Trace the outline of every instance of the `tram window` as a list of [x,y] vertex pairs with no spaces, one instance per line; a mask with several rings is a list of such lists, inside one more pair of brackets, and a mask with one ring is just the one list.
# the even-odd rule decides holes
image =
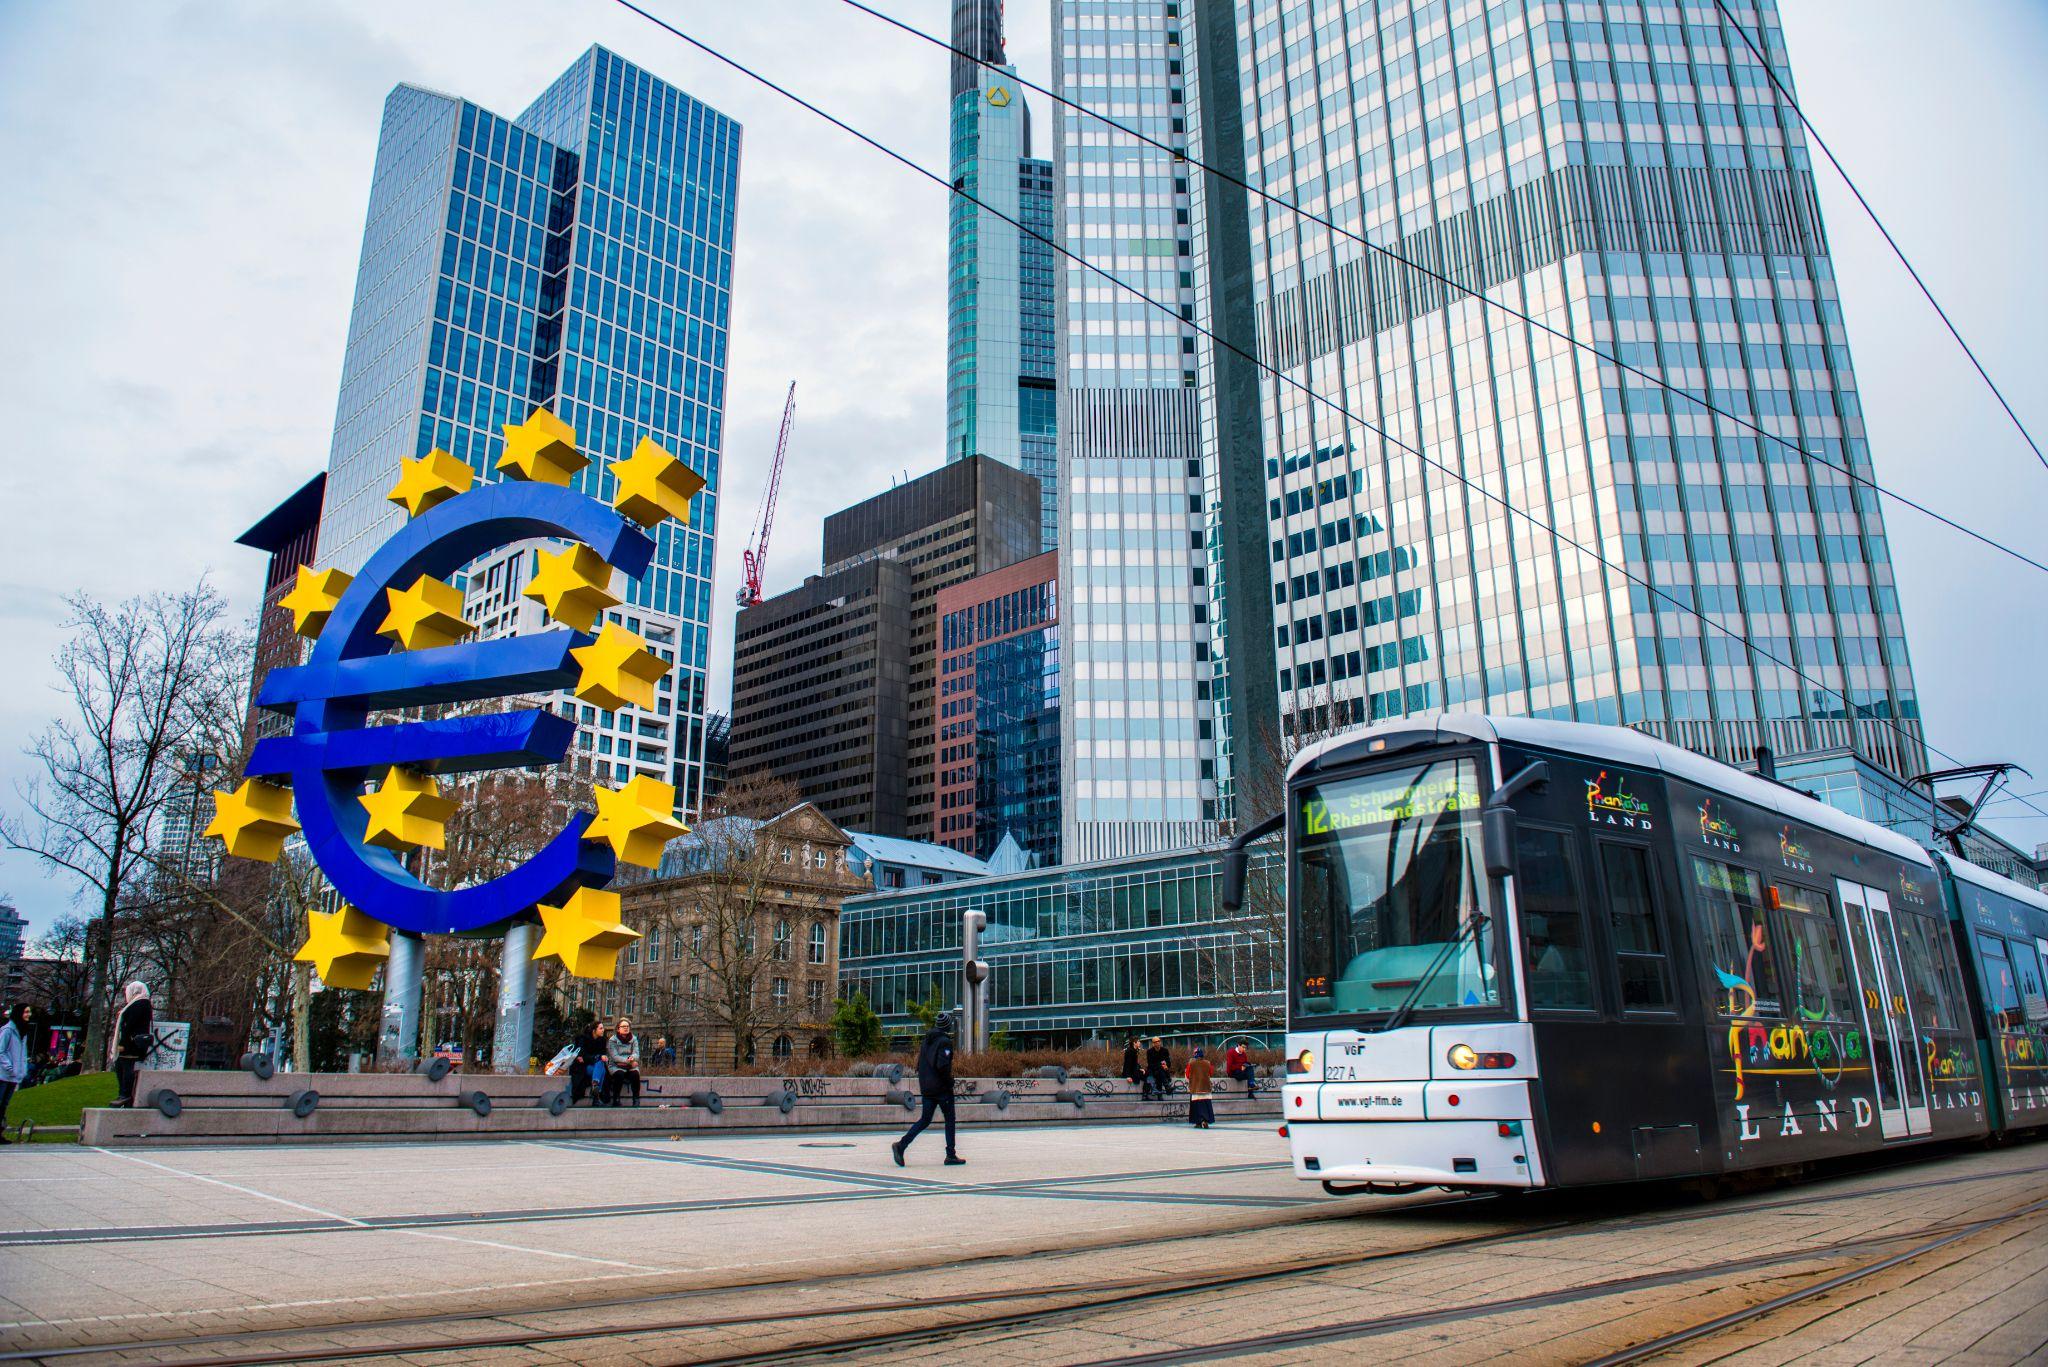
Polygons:
[[1829,898],[1822,892],[1782,885],[1779,890],[1783,925],[1792,958],[1792,978],[1797,1016],[1809,1020],[1853,1020],[1855,996],[1849,977],[1846,959]]
[[1705,914],[1712,981],[1708,983],[1709,994],[1722,1014],[1732,1016],[1775,1016],[1782,1012],[1777,973],[1762,901],[1760,878],[1752,871],[1717,861],[1694,857],[1695,887]]
[[1622,1006],[1625,1011],[1674,1011],[1675,999],[1661,930],[1657,919],[1648,853],[1642,847],[1601,842],[1601,864],[1609,904]]
[[2042,965],[2034,947],[2024,941],[2013,941],[2010,947],[2010,956],[2018,981],[2022,1011],[2025,1020],[2031,1024],[2037,1024],[2048,1018],[2048,994],[2044,994]]
[[2015,1031],[2021,1028],[2023,1018],[2017,984],[2003,938],[1980,931],[1976,936],[1983,961],[1988,1010],[1994,1027],[2006,1031]]
[[1566,835],[1526,825],[1519,829],[1515,891],[1524,933],[1530,1007],[1538,1009],[1591,1009],[1595,1006],[1586,945],[1585,915]]
[[1930,918],[1902,910],[1893,910],[1893,920],[1899,936],[1903,967],[1915,1020],[1922,1028],[1955,1029],[1955,1019],[1943,957],[1944,944],[1942,927]]

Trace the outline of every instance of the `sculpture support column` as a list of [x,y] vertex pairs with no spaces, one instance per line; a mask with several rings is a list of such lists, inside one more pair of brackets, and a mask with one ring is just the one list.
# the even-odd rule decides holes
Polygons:
[[541,927],[531,922],[515,922],[507,928],[502,955],[497,1020],[492,1052],[492,1068],[495,1073],[523,1075],[528,1071],[532,1054],[537,990],[537,970],[533,954],[541,934]]
[[418,1060],[420,1052],[419,1032],[423,1001],[424,940],[421,936],[394,930],[390,936],[389,955],[384,966],[385,983],[378,1053],[379,1063],[410,1065]]

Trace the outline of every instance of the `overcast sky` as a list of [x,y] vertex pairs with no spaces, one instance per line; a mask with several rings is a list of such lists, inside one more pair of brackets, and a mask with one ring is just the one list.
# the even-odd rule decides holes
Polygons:
[[[68,591],[114,597],[211,578],[245,610],[259,598],[263,558],[232,539],[325,462],[382,101],[395,83],[424,84],[513,116],[590,42],[603,43],[744,124],[712,691],[725,697],[736,573],[790,379],[800,405],[767,586],[777,592],[816,570],[821,516],[943,458],[945,207],[943,193],[606,0],[71,4],[0,0],[0,162],[8,176],[0,248],[8,273],[1,340],[0,615],[10,679],[0,694],[0,802],[11,803],[23,745],[57,704],[48,667]],[[1784,0],[1801,100],[2035,432],[2047,439],[2048,279],[2041,243],[2048,160],[2048,7],[2022,0]],[[2048,473],[2026,449],[1831,171],[1819,180],[1880,480],[2048,560]],[[2048,727],[2042,723],[2048,581],[1903,509],[1888,509],[1888,526],[1930,740],[1965,760],[2015,759],[2040,776],[2015,791],[2048,790]],[[647,0],[650,7],[941,172],[947,144],[945,55],[832,0]],[[74,890],[18,856],[0,855],[0,889],[41,927],[72,904]],[[1011,55],[1032,79],[1047,80],[1047,0],[1010,0]],[[947,0],[883,0],[891,11],[931,32],[945,28]],[[2028,813],[1999,827],[2027,848],[2048,837],[2048,821]]]

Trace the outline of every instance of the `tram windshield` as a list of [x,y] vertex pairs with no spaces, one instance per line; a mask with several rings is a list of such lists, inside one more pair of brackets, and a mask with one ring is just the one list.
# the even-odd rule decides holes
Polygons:
[[1477,818],[1481,800],[1476,765],[1471,757],[1458,757],[1296,789],[1292,1001],[1296,1018],[1392,1013],[1414,996],[1414,1011],[1466,1010],[1500,1006],[1500,991],[1493,959],[1494,937],[1479,918],[1484,877]]

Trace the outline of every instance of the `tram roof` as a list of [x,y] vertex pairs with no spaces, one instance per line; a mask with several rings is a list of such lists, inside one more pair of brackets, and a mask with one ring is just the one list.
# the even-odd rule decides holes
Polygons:
[[[1305,747],[1290,763],[1289,778],[1323,755],[1377,734],[1393,734],[1433,728],[1445,739],[1497,740],[1578,754],[1660,772],[1776,812],[1809,827],[1827,830],[1923,866],[1934,866],[1929,853],[1907,836],[1851,815],[1800,792],[1629,728],[1514,716],[1456,712],[1429,718],[1396,719],[1347,732]],[[1999,876],[1969,867],[1987,879]]]
[[2048,896],[2036,889],[1947,853],[1941,853],[1939,857],[1952,875],[1960,880],[2011,898],[2040,910],[2048,911]]

